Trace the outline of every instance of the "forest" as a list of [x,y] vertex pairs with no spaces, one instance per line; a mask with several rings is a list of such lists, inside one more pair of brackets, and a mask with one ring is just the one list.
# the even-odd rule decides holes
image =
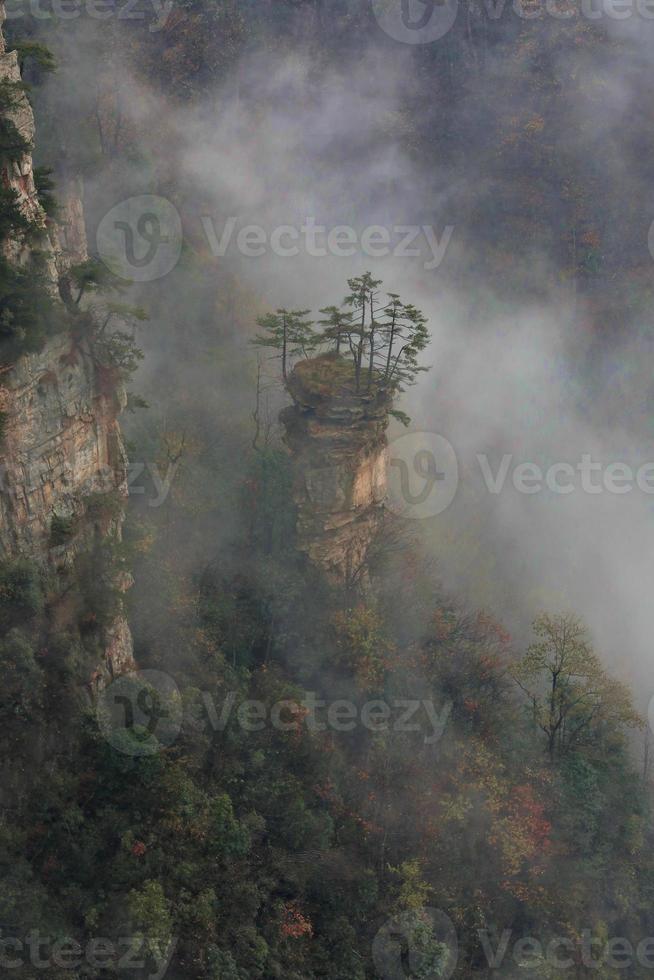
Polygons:
[[[420,980],[640,978],[654,974],[654,833],[651,710],[652,415],[654,156],[652,22],[645,5],[526,0],[509,6],[477,0],[138,0],[136,4],[6,0],[0,79],[0,977],[56,980]],[[585,464],[598,482],[572,480]],[[556,475],[533,487],[534,469]]]

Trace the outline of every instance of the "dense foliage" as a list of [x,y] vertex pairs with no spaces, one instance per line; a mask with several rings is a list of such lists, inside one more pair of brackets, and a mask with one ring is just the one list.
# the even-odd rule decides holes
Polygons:
[[[573,963],[566,975],[610,980],[643,974],[610,961],[609,941],[625,936],[634,946],[654,933],[651,789],[633,762],[635,715],[629,693],[604,670],[582,623],[552,609],[537,620],[532,644],[516,643],[493,617],[452,600],[417,542],[390,526],[367,593],[345,596],[308,571],[295,554],[288,456],[262,420],[254,449],[247,406],[221,403],[216,392],[251,369],[234,336],[260,305],[225,274],[217,295],[213,274],[197,256],[154,297],[153,317],[170,324],[165,363],[152,373],[156,408],[132,429],[133,457],[152,461],[175,482],[162,507],[133,495],[125,546],[107,539],[78,561],[63,597],[32,562],[4,562],[0,568],[0,704],[5,812],[0,828],[2,937],[72,937],[84,948],[101,936],[115,947],[128,940],[148,963],[136,971],[109,954],[104,967],[48,965],[52,979],[150,976],[171,957],[166,977],[193,980],[362,980],[380,975],[372,957],[377,934],[396,915],[409,914],[423,932],[424,976],[443,976],[443,949],[420,910],[431,906],[448,914],[459,936],[458,978],[524,975],[512,943],[529,936],[569,942]],[[478,264],[508,297],[517,281],[506,273],[515,253],[525,287],[537,294],[544,283],[529,271],[545,242],[562,279],[599,310],[597,322],[618,330],[616,287],[596,274],[603,263],[633,270],[622,306],[637,315],[649,290],[625,223],[608,221],[602,157],[588,189],[574,179],[575,141],[566,160],[551,152],[565,114],[565,50],[608,52],[612,43],[589,23],[544,25],[535,37],[501,22],[477,23],[472,3],[444,44],[415,52],[419,84],[406,100],[405,118],[390,121],[432,165],[470,166],[469,131],[460,120],[472,109],[466,95],[486,62],[497,58],[499,85],[520,79],[520,105],[510,114],[488,99],[474,124],[485,153],[474,160],[493,190],[470,206],[469,228],[484,219],[493,232],[474,240]],[[48,112],[50,93],[41,105],[46,148],[56,166],[93,175],[101,164],[112,178],[126,157],[149,172],[156,170],[121,111],[123,74],[112,62],[118,48],[127,52],[139,77],[189,106],[218,77],[228,80],[240,57],[260,45],[290,47],[305,35],[315,60],[346,58],[370,28],[368,5],[296,0],[274,4],[188,1],[175,7],[166,30],[111,20],[91,52],[110,65],[110,85],[82,92],[83,113]],[[108,740],[98,724],[96,670],[102,656],[100,636],[114,609],[106,565],[126,554],[137,579],[130,611],[139,665],[172,676],[177,692],[122,690],[129,704],[145,693],[154,726],[154,752],[131,752],[143,731]],[[370,313],[376,283],[353,280],[349,302],[321,310],[322,339],[342,355],[359,390],[381,375],[395,387],[410,379],[391,374],[397,331],[425,328],[419,313],[392,294]],[[94,338],[99,362],[121,378],[141,359],[131,329],[141,309],[106,302],[107,273],[93,260],[73,270],[64,287],[65,314],[79,337]],[[0,320],[13,356],[36,345],[48,330],[50,311],[33,270],[0,264]],[[307,691],[328,704],[347,701],[360,720],[366,705],[418,702],[415,731],[377,724],[320,730],[307,724]],[[301,356],[314,350],[304,310],[281,310],[261,320],[279,353]],[[9,192],[0,199],[3,234],[26,233]],[[32,41],[19,49],[29,72],[53,66]],[[500,968],[491,970],[484,942],[497,950],[507,929],[512,942]],[[51,546],[65,544],[74,528],[55,516]],[[591,934],[597,967],[583,962],[583,933]],[[162,712],[184,719],[178,732],[157,724]],[[548,962],[532,963],[532,976],[561,976]],[[44,972],[26,965],[20,974],[33,980]],[[6,128],[0,136],[14,152],[15,136]],[[600,70],[588,98],[604,90]],[[280,726],[269,721],[281,701]]]
[[[84,946],[94,937],[141,937],[150,971],[171,953],[170,977],[328,977],[342,980],[375,975],[371,957],[376,932],[396,913],[428,906],[446,910],[459,932],[459,976],[488,976],[481,936],[508,928],[521,935],[577,941],[585,928],[602,943],[613,936],[645,937],[653,925],[648,907],[652,836],[645,787],[632,769],[624,727],[636,722],[620,685],[605,676],[592,689],[593,716],[552,755],[550,733],[511,677],[551,678],[550,646],[572,630],[570,620],[549,617],[537,624],[537,642],[520,660],[505,632],[488,616],[459,609],[445,597],[414,541],[406,539],[374,569],[376,598],[349,600],[310,576],[289,550],[288,536],[264,533],[265,523],[282,516],[264,509],[280,479],[273,457],[255,458],[243,491],[248,502],[228,564],[224,559],[187,581],[173,575],[162,598],[167,610],[167,629],[152,647],[146,635],[158,625],[135,617],[141,667],[167,671],[178,687],[172,701],[154,691],[159,716],[184,714],[180,730],[155,726],[156,750],[142,756],[105,739],[83,685],[92,670],[92,622],[99,622],[101,591],[79,603],[77,634],[52,635],[47,626],[38,572],[24,563],[1,569],[4,744],[16,772],[25,773],[56,730],[58,751],[36,782],[20,778],[3,834],[5,877],[1,910],[5,935],[35,922],[44,936],[72,935]],[[161,589],[166,532],[157,519],[148,533],[139,519],[128,535],[137,576]],[[403,704],[418,703],[414,728],[363,721],[369,703]],[[350,702],[356,724],[326,726],[326,707],[307,724],[307,691],[320,703]],[[80,595],[87,595],[98,575],[81,564]],[[600,671],[588,647],[589,678]],[[587,643],[575,623],[573,643]],[[270,721],[281,701],[280,725]]]

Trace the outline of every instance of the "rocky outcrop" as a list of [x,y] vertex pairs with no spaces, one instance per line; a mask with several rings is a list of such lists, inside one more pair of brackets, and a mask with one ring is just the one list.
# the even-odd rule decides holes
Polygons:
[[83,190],[81,178],[71,177],[63,174],[58,176],[56,183],[58,212],[56,221],[51,225],[51,233],[54,239],[55,260],[59,277],[64,276],[72,266],[88,260],[88,254],[83,205]]
[[[29,150],[16,158],[2,163],[2,185],[16,192],[19,206],[24,215],[32,224],[45,230],[47,225],[46,216],[39,202],[34,179],[32,156]],[[32,108],[25,94],[17,90],[11,94],[13,105],[5,114],[30,147],[33,143],[35,126]],[[0,3],[0,83],[18,85],[22,82],[17,51],[7,51],[1,28],[6,18],[4,3]],[[55,249],[45,233],[38,247],[46,278],[56,287],[57,275]],[[30,259],[30,247],[26,241],[10,237],[3,245],[2,251],[9,260],[21,264]]]
[[385,521],[384,503],[387,487],[386,430],[390,405],[388,397],[378,392],[356,395],[343,374],[343,361],[333,355],[324,355],[315,359],[299,362],[287,380],[287,387],[295,403],[282,412],[281,419],[285,427],[285,440],[292,453],[294,476],[294,499],[297,510],[297,544],[315,566],[321,569],[332,583],[348,585],[365,582],[367,575],[367,558],[371,544]]
[[[126,460],[117,417],[125,404],[122,388],[97,365],[89,348],[65,330],[49,338],[37,353],[27,353],[0,369],[0,560],[28,557],[55,571],[63,587],[77,557],[109,532],[119,539],[127,490]],[[60,209],[56,223],[46,218],[35,186],[31,152],[27,150],[16,159],[0,161],[0,178],[4,186],[15,190],[20,209],[33,226],[44,231],[38,241],[39,268],[55,301],[59,302],[59,280],[73,265],[88,258],[80,187],[75,180],[65,181],[59,190]],[[106,630],[104,645],[106,664],[99,667],[110,675],[133,667],[131,635],[121,612]],[[18,89],[7,115],[29,147],[34,143],[34,119],[28,99]],[[3,255],[11,262],[25,267],[32,258],[30,238],[9,238],[3,244]],[[0,81],[19,82],[21,78],[16,52],[7,52],[0,30]],[[119,592],[129,584],[127,576],[114,576],[111,586]],[[4,8],[0,3],[0,25],[4,18]]]
[[74,553],[74,547],[52,549],[52,524],[58,517],[77,529],[70,537],[73,543],[85,537],[85,503],[93,494],[114,492],[127,497],[126,461],[117,418],[122,406],[120,393],[108,385],[105,392],[99,384],[97,368],[89,354],[72,342],[70,336],[63,334],[51,339],[38,354],[24,355],[0,377],[0,409],[3,419],[2,446],[0,450],[2,481],[0,485],[0,556],[8,558],[19,554],[33,558],[47,557],[58,564]]

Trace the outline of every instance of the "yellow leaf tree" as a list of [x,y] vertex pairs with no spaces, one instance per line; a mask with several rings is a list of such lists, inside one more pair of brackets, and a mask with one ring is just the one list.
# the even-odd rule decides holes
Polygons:
[[614,732],[625,726],[642,727],[642,719],[634,709],[629,688],[606,673],[590,642],[586,628],[578,618],[570,614],[551,615],[543,614],[534,621],[533,630],[537,638],[511,672],[515,680],[531,701],[535,721],[545,734],[550,758],[564,753],[606,732]]

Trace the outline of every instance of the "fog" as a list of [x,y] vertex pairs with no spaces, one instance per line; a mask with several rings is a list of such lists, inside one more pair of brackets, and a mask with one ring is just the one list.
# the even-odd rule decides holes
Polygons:
[[[520,647],[536,612],[572,609],[586,620],[605,662],[636,686],[641,707],[654,692],[649,664],[654,612],[648,593],[654,552],[653,497],[636,486],[628,492],[586,492],[577,473],[571,493],[517,492],[511,481],[517,463],[578,465],[585,453],[602,466],[622,462],[636,469],[654,459],[651,432],[650,314],[618,303],[617,324],[607,330],[606,298],[630,276],[627,262],[651,277],[647,233],[654,211],[644,137],[623,136],[624,120],[644,112],[650,74],[650,22],[607,23],[613,39],[597,52],[583,44],[587,24],[575,24],[582,41],[565,35],[565,25],[552,19],[535,27],[505,19],[506,41],[490,48],[483,10],[478,10],[468,51],[470,72],[452,105],[445,93],[426,89],[425,65],[449,42],[444,38],[425,48],[387,39],[372,20],[351,51],[336,60],[312,42],[313,21],[298,22],[295,46],[261,45],[245,52],[236,69],[193,109],[146,86],[128,50],[112,50],[112,71],[121,60],[123,127],[139,131],[139,158],[108,159],[85,184],[90,235],[104,211],[125,197],[141,193],[153,174],[182,217],[185,239],[216,291],[199,302],[185,259],[168,280],[134,290],[146,304],[160,290],[144,342],[148,356],[133,387],[144,392],[154,416],[174,415],[182,397],[205,451],[231,453],[247,442],[255,359],[247,347],[257,313],[283,306],[313,309],[342,300],[348,278],[368,269],[428,315],[433,338],[426,358],[431,368],[401,400],[414,432],[441,433],[453,446],[459,462],[459,487],[452,505],[420,527],[436,556],[445,586],[474,605],[487,607],[507,623]],[[488,151],[490,130],[517,115],[521,139],[536,109],[523,51],[540,42],[554,82],[546,103],[549,150],[584,200],[601,197],[601,276],[584,278],[562,260],[576,212],[557,186],[535,186],[532,214],[536,230],[513,242],[503,241],[520,178],[510,159],[497,162]],[[81,103],[71,113],[84,111],[95,59],[83,55],[66,65]],[[446,159],[423,151],[441,124],[454,132],[461,152]],[[486,488],[477,455],[483,454],[495,475],[505,454],[513,454],[504,488],[496,494]],[[325,234],[339,225],[354,229],[353,255],[329,254]],[[388,230],[387,255],[363,254],[362,238],[373,225]],[[220,548],[222,509],[198,534],[206,553]],[[398,256],[403,226],[423,228],[411,243],[419,255]],[[297,247],[297,255],[274,254],[269,237],[284,225],[283,248]],[[326,228],[317,246],[306,239],[307,222]],[[127,433],[137,437],[150,422],[127,418]],[[255,246],[238,236],[246,226],[257,226]],[[62,90],[55,75],[42,102]],[[502,244],[509,261],[495,261]],[[393,422],[391,441],[404,432]],[[233,417],[240,436],[230,440]],[[562,43],[547,47],[557,30]],[[208,362],[206,336],[214,337]],[[367,252],[383,249],[375,239]]]

